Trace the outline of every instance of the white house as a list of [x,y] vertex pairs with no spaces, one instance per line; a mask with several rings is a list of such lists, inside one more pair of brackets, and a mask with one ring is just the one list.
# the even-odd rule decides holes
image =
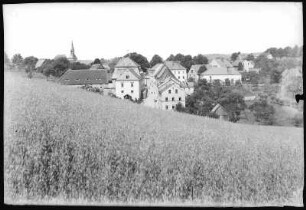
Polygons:
[[165,61],[164,63],[170,70],[179,81],[183,82],[187,82],[187,72],[186,68],[181,65],[179,61]]
[[124,57],[119,60],[115,67],[114,72],[112,76],[112,83],[114,84],[115,88],[115,95],[120,98],[124,99],[125,98],[138,99],[141,97],[142,83],[142,78],[140,74],[141,73],[140,66],[139,64],[138,64],[128,57]]
[[138,74],[132,69],[124,69],[126,70],[122,70],[115,82],[115,95],[120,98],[124,99],[126,98],[130,98],[134,100],[137,99],[137,101],[140,97],[141,93],[141,76]]
[[220,80],[221,82],[225,82],[226,78],[227,80],[228,78],[233,85],[236,81],[240,81],[241,83],[241,75],[238,71],[233,68],[219,67],[211,67],[213,68],[209,68],[208,70],[201,74],[201,79],[205,79],[209,82],[213,82],[215,80]]
[[147,97],[144,101],[144,105],[152,107],[167,110],[174,110],[176,105],[180,103],[185,107],[185,99],[186,95],[183,83],[178,80],[172,72],[166,65],[161,63],[162,64],[157,64],[148,71],[147,80],[146,78]]
[[243,69],[244,71],[249,72],[251,68],[252,69],[253,69],[255,65],[253,61],[244,60],[242,61]]

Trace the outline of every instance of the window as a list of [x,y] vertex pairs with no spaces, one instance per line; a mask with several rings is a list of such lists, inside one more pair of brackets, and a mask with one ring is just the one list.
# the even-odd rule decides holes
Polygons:
[[172,101],[176,100],[174,99],[176,98],[172,97]]
[[69,81],[69,79],[65,79],[65,81]]
[[176,95],[178,92],[177,88],[175,91]]
[[189,71],[192,73],[193,73],[193,70]]
[[172,110],[173,109],[176,107],[172,106]]
[[186,79],[184,77],[183,75],[183,79]]
[[168,101],[168,97],[167,98],[166,96],[165,101]]
[[132,93],[135,91],[131,90],[131,94]]
[[124,90],[122,90],[121,93],[124,93]]
[[133,87],[133,82],[131,82],[131,87]]
[[124,83],[121,83],[121,87],[124,87]]
[[171,94],[171,90],[168,90],[168,93]]
[[180,76],[178,76],[178,79],[180,79]]
[[165,108],[168,109],[168,105],[166,105]]
[[178,74],[180,74],[180,71],[178,71]]
[[181,97],[179,97],[179,101],[181,101]]
[[80,81],[80,79],[76,79],[76,81]]
[[126,75],[126,79],[129,79],[129,75]]

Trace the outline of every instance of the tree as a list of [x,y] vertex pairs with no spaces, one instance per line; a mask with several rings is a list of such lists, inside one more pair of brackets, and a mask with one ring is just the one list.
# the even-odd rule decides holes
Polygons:
[[181,60],[181,65],[185,67],[187,70],[188,72],[189,70],[194,63],[191,55],[187,55],[185,56],[184,57],[182,62]]
[[176,104],[175,110],[179,112],[184,112],[185,110],[185,109],[181,102],[177,103],[179,104]]
[[65,72],[66,71],[67,71],[70,65],[70,63],[68,59],[64,57],[60,57],[60,58],[54,60],[52,67],[54,71],[53,74],[53,76],[58,77],[62,76]]
[[109,60],[111,61],[109,63],[110,71],[112,74],[114,72],[114,68],[115,66],[121,58],[122,57],[116,57]]
[[90,65],[85,64],[78,62],[72,62],[71,64],[70,62],[70,67],[68,67],[72,70],[75,70],[88,69],[90,68]]
[[200,79],[201,74],[207,70],[206,66],[204,65],[202,65],[199,69],[197,73]]
[[230,86],[231,84],[230,80],[227,78],[225,80],[225,84],[226,86]]
[[204,56],[200,54],[198,54],[198,55],[193,57],[193,63],[196,64],[208,64],[208,60],[207,57]]
[[245,109],[246,107],[243,97],[240,93],[234,92],[227,90],[226,92],[221,95],[217,101],[219,103],[226,109],[229,114],[229,120],[233,122],[237,122],[240,118],[240,115],[241,111]]
[[268,48],[265,52],[265,53],[269,53],[274,57],[279,57],[278,50],[277,48],[273,47],[272,48]]
[[35,68],[35,66],[38,60],[39,59],[33,56],[29,56],[29,57],[24,58],[23,63],[24,68],[25,66],[25,71],[28,72],[32,72]]
[[248,54],[246,58],[246,60],[250,61],[254,61],[255,59],[255,58],[253,54]]
[[159,55],[155,54],[152,58],[150,62],[150,66],[152,67],[157,64],[160,63],[164,62],[163,61],[163,60]]
[[244,67],[242,63],[243,62],[239,62],[238,66],[238,70],[241,71],[245,70],[244,69]]
[[170,61],[174,61],[175,58],[173,54],[172,54],[165,60]]
[[259,74],[255,72],[244,72],[240,73],[242,74],[242,81],[248,83],[252,83],[250,84],[257,85],[259,82],[259,78],[260,80]]
[[233,54],[232,52],[231,59],[232,61],[236,61],[240,54],[240,52],[234,52]]
[[124,57],[128,57],[130,58],[138,64],[139,64],[142,70],[142,71],[146,72],[149,67],[150,69],[150,65],[146,57],[142,55],[135,52],[131,53],[129,53],[124,56]]
[[275,111],[274,110],[273,106],[272,106],[268,104],[266,99],[262,99],[262,97],[260,100],[252,104],[249,108],[253,113],[256,121],[266,125],[272,125],[273,123],[273,116]]
[[93,62],[92,64],[101,64],[101,62],[99,58],[96,58]]
[[17,66],[20,67],[21,66],[23,61],[23,56],[22,58],[21,54],[15,54],[12,59],[12,63]]

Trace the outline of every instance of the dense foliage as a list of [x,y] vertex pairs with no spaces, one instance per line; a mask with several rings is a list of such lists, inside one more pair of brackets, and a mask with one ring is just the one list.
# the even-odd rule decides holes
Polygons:
[[135,52],[131,53],[129,53],[124,56],[124,57],[128,57],[130,58],[138,64],[139,64],[142,70],[142,71],[146,72],[149,67],[150,69],[150,65],[146,57],[142,55]]
[[239,118],[241,111],[245,108],[245,104],[243,98],[243,96],[239,93],[232,90],[234,90],[232,86],[222,86],[217,80],[213,83],[209,83],[204,79],[200,79],[195,86],[194,93],[186,97],[186,103],[185,107],[183,111],[188,113],[193,114],[204,116],[209,116],[212,109],[218,103],[222,105],[227,111],[229,115],[229,120],[233,122],[237,122],[240,118]]
[[91,66],[83,63],[77,62],[73,62],[71,64],[70,62],[69,68],[72,70],[76,70],[87,69],[91,68],[89,67]]
[[152,58],[150,62],[150,66],[152,67],[157,64],[159,63],[163,63],[163,60],[159,55],[155,54]]

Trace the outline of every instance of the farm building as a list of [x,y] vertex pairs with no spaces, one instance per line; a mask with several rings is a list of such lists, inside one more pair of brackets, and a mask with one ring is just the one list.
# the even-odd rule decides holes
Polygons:
[[241,75],[238,71],[233,68],[219,67],[211,67],[200,75],[201,80],[202,79],[206,79],[208,82],[212,82],[215,80],[220,80],[221,82],[225,82],[226,78],[227,80],[228,78],[233,85],[236,81],[241,81]]
[[228,112],[227,112],[225,108],[218,103],[218,105],[217,103],[211,111],[212,114],[215,114],[219,116],[219,119],[224,120],[228,120],[229,118]]
[[108,82],[107,73],[105,70],[90,70],[87,69],[83,70],[68,70],[60,77],[58,81],[60,84],[73,86],[74,87],[80,87],[86,85],[90,85],[93,87],[97,87],[101,89],[105,87]]

